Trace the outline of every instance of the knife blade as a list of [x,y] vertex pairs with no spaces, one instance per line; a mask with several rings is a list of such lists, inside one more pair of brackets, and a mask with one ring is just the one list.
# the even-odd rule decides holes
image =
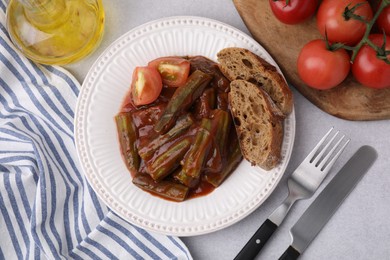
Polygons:
[[372,165],[378,156],[376,150],[370,146],[361,146],[341,169],[317,197],[290,230],[290,234],[292,237],[292,243],[278,260],[286,260],[297,259],[304,251],[325,225],[344,200]]

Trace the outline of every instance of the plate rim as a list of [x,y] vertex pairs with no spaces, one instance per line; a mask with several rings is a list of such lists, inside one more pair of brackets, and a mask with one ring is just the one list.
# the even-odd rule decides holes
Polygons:
[[[183,236],[192,236],[205,234],[217,231],[227,227],[241,220],[250,214],[263,204],[274,190],[279,183],[286,170],[290,160],[294,144],[296,127],[295,108],[287,118],[289,122],[290,143],[286,151],[284,160],[286,160],[277,177],[267,193],[262,195],[261,199],[255,204],[251,206],[245,211],[228,220],[223,220],[216,224],[212,225],[208,228],[201,228],[187,229],[180,231],[172,229],[169,225],[157,228],[146,220],[135,217],[124,216],[122,212],[115,207],[115,203],[111,200],[105,194],[101,194],[96,186],[87,165],[89,162],[89,157],[80,152],[80,147],[84,146],[79,127],[80,119],[79,115],[82,111],[82,98],[91,93],[84,93],[89,89],[82,87],[92,80],[96,72],[96,68],[99,64],[103,64],[109,54],[118,49],[122,40],[133,34],[139,35],[139,31],[147,32],[147,28],[152,25],[165,22],[167,27],[171,26],[172,21],[196,21],[197,24],[190,24],[195,25],[208,26],[213,25],[216,30],[219,25],[219,31],[224,30],[235,35],[250,45],[265,53],[272,60],[273,64],[279,71],[284,78],[284,76],[278,65],[268,52],[257,42],[250,36],[236,28],[220,21],[208,18],[197,16],[171,16],[150,21],[140,25],[128,31],[120,36],[109,45],[99,56],[92,65],[87,74],[83,82],[77,99],[74,122],[74,134],[76,150],[82,171],[91,187],[104,204],[117,214],[127,221],[146,230],[167,235]],[[286,131],[286,122],[284,125],[284,131]]]

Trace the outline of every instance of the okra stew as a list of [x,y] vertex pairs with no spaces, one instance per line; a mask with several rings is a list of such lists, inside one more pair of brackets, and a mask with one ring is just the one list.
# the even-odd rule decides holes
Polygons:
[[[223,76],[216,63],[202,56],[192,57],[165,57],[150,62],[147,67],[136,68],[133,73],[132,84],[119,112],[115,117],[122,156],[133,178],[132,182],[138,187],[154,195],[173,201],[181,201],[210,193],[224,181],[234,170],[242,158],[237,136],[229,109],[228,96],[230,82]],[[153,80],[156,70],[160,78]],[[147,71],[150,67],[154,71]]]

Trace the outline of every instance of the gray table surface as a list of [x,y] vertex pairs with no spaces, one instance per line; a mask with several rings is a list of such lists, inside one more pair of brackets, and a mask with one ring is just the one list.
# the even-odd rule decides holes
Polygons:
[[[287,195],[286,181],[291,172],[295,169],[321,136],[332,126],[341,131],[351,138],[351,142],[324,183],[327,183],[357,149],[363,145],[371,145],[378,151],[379,157],[374,165],[303,254],[300,259],[363,259],[390,259],[390,120],[367,122],[358,122],[339,119],[325,113],[313,105],[297,91],[293,89],[295,101],[296,123],[296,134],[292,155],[285,174],[274,191],[265,202],[254,212],[244,219],[225,229],[210,234],[181,238],[191,251],[193,259],[233,259],[259,226]],[[199,16],[215,19],[228,24],[248,34],[250,34],[236,10],[232,1],[228,0],[167,0],[163,1],[149,0],[138,1],[122,0],[103,0],[106,16],[106,26],[104,38],[99,48],[93,54],[81,61],[65,67],[82,83],[93,62],[118,37],[135,27],[152,20],[165,17],[182,15]],[[318,193],[310,199],[301,201],[294,206],[288,217],[261,252],[257,259],[278,259],[290,242],[289,230],[303,212]]]

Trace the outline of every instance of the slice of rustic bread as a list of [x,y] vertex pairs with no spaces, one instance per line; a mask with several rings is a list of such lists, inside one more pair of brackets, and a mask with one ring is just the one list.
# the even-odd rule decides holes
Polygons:
[[255,84],[265,90],[280,109],[284,115],[288,115],[293,110],[293,98],[292,93],[282,75],[278,72],[276,68],[260,57],[246,49],[235,47],[230,47],[221,50],[217,55],[220,69],[225,76],[231,81],[239,79],[245,80]]
[[229,100],[236,130],[239,140],[242,153],[245,159],[249,161],[252,165],[256,165],[266,170],[269,170],[275,167],[281,159],[281,148],[283,140],[283,120],[284,116],[265,91],[250,82],[242,80],[234,80],[230,85]]

